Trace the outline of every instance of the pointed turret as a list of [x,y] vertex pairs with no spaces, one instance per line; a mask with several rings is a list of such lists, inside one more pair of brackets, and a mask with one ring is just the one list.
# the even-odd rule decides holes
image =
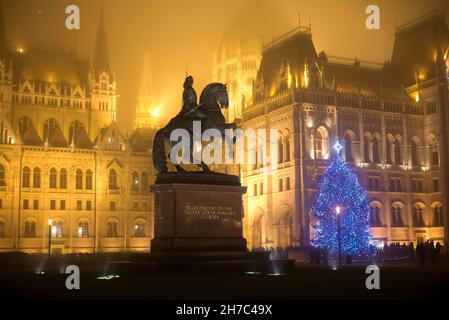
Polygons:
[[110,68],[105,25],[104,20],[103,4],[101,8],[99,25],[97,33],[95,50],[93,64],[89,76],[89,81],[92,110],[96,113],[93,115],[94,123],[88,131],[90,140],[93,141],[101,128],[109,125],[116,120],[116,109],[117,105],[116,84],[115,77]]
[[108,51],[106,29],[105,30],[104,18],[103,5],[101,5],[100,19],[97,33],[95,50],[93,64],[93,70],[97,75],[105,71],[109,74],[111,74]]
[[151,66],[148,52],[146,52],[144,60],[142,76],[141,81],[139,92],[139,96],[151,96],[152,94]]
[[138,99],[138,103],[136,107],[136,114],[134,124],[134,129],[154,129],[160,127],[160,122],[159,118],[160,114],[160,108],[154,105],[154,100],[152,94],[151,66],[148,51],[145,55],[142,71],[142,75]]

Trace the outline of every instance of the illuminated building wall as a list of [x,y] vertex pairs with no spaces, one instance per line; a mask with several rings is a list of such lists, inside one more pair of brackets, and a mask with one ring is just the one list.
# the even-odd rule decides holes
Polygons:
[[80,58],[70,51],[47,46],[30,47],[14,52],[4,51],[0,53],[0,251],[46,252],[48,248],[48,220],[52,219],[52,251],[61,253],[80,252],[135,251],[148,250],[153,233],[153,204],[149,189],[154,177],[149,151],[152,145],[153,127],[135,130],[131,135],[125,136],[115,122],[117,105],[116,84],[109,62],[105,29],[102,16],[97,34],[95,54],[91,65],[87,58]]
[[[338,138],[344,146],[343,156],[349,165],[355,168],[362,184],[366,187],[372,210],[370,220],[374,244],[431,240],[444,242],[447,225],[447,210],[443,207],[445,191],[442,167],[445,159],[443,152],[440,109],[448,107],[449,103],[439,92],[436,78],[439,73],[447,75],[445,68],[434,59],[432,54],[425,57],[416,46],[414,53],[408,50],[411,43],[423,43],[422,47],[437,47],[433,41],[435,28],[440,30],[438,42],[444,49],[449,48],[449,33],[443,15],[437,13],[417,20],[413,24],[398,28],[391,62],[377,66],[358,61],[332,58],[322,52],[317,55],[309,30],[297,29],[265,47],[253,93],[253,103],[243,110],[243,128],[267,128],[279,130],[278,152],[281,162],[274,168],[260,164],[243,166],[241,172],[243,183],[249,188],[245,200],[245,235],[251,248],[309,245],[313,218],[311,212],[320,178],[333,156],[331,147]],[[416,74],[416,65],[427,72]],[[269,148],[273,141],[263,141]],[[299,84],[295,85],[295,77],[299,77]],[[423,39],[421,31],[427,34]],[[251,154],[256,150],[247,150]]]

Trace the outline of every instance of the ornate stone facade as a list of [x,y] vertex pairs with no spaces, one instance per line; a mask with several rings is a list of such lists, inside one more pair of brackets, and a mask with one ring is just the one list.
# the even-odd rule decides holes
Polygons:
[[[323,52],[317,54],[309,30],[296,30],[265,47],[254,90],[253,104],[243,110],[243,128],[279,129],[278,153],[280,162],[274,170],[260,164],[243,166],[241,172],[244,185],[248,186],[248,193],[245,199],[245,234],[251,248],[302,246],[309,244],[314,220],[311,210],[317,193],[317,183],[334,155],[331,147],[338,139],[344,146],[343,155],[348,164],[355,169],[362,183],[366,187],[372,210],[370,221],[374,244],[431,240],[444,242],[448,222],[445,201],[448,192],[444,176],[448,150],[443,138],[448,124],[443,112],[449,107],[447,92],[449,37],[444,15],[437,13],[417,20],[397,30],[392,62],[376,67],[358,61],[352,62],[331,59]],[[410,43],[422,43],[411,50]],[[268,150],[274,141],[265,142]]]
[[129,136],[123,135],[116,123],[117,97],[115,80],[109,62],[103,16],[101,16],[97,37],[95,55],[91,66],[87,58],[80,57],[68,50],[41,45],[28,47],[16,52],[7,51],[3,37],[0,55],[0,124],[1,128],[0,155],[0,251],[48,252],[49,226],[47,221],[52,221],[51,234],[52,251],[62,253],[81,252],[136,251],[148,250],[153,233],[153,202],[148,186],[154,181],[150,155],[153,128],[139,127]]

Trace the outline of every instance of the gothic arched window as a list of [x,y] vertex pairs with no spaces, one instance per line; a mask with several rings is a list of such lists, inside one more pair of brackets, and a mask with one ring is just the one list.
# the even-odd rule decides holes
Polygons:
[[364,162],[369,163],[371,163],[370,151],[371,149],[371,137],[369,134],[365,134],[364,137]]
[[417,166],[419,165],[418,158],[418,144],[416,140],[414,139],[412,139],[410,143],[411,143],[410,149],[411,157],[411,162],[412,166]]
[[433,207],[433,213],[432,226],[435,227],[440,227],[444,226],[443,217],[442,205],[438,204]]
[[290,160],[290,135],[286,133],[284,141],[285,157],[284,157],[286,162],[289,162]]
[[116,221],[109,221],[107,224],[107,237],[110,238],[118,237],[118,225]]
[[145,221],[141,220],[138,220],[135,224],[135,237],[145,237]]
[[388,164],[393,164],[393,139],[390,137],[388,137],[386,141],[386,153],[387,159],[386,159]]
[[316,130],[315,135],[314,143],[315,155],[315,159],[328,159],[329,157],[329,135],[327,129],[324,127],[320,127]]
[[30,186],[31,176],[31,171],[29,167],[25,167],[23,170],[22,185],[22,187],[27,188],[31,187]]
[[36,166],[33,170],[33,188],[40,188],[41,186],[41,169],[37,167]]
[[321,159],[323,155],[323,137],[320,131],[317,131],[315,135],[315,154],[317,159]]
[[24,237],[27,238],[36,238],[36,222],[32,221],[27,221],[25,222]]
[[373,163],[378,164],[382,163],[381,162],[381,140],[379,136],[378,135],[374,135],[373,140]]
[[424,216],[424,206],[420,204],[416,204],[413,208],[412,211],[413,219],[413,223],[414,227],[425,227]]
[[56,223],[55,221],[51,227],[51,237],[54,238],[62,238],[63,234],[63,225],[61,221],[57,221]]
[[439,157],[438,144],[434,143],[433,143],[430,148],[431,152],[431,165],[435,166],[439,165]]
[[60,188],[62,189],[66,189],[67,187],[67,170],[63,168],[63,169],[60,170]]
[[93,173],[89,168],[86,172],[86,179],[85,186],[86,190],[92,190],[93,188]]
[[346,133],[344,137],[345,141],[345,160],[348,162],[353,162],[353,137],[351,133]]
[[402,214],[402,206],[398,205],[399,204],[394,204],[391,209],[391,221],[392,227],[404,227],[404,224]]
[[78,223],[77,234],[79,238],[84,238],[89,236],[88,229],[88,222],[84,221],[81,221]]
[[403,164],[402,151],[402,141],[398,138],[396,138],[394,142],[394,150],[395,162],[393,162],[397,165],[401,165]]
[[280,164],[284,162],[284,149],[282,133],[280,132],[279,131],[278,146],[278,163]]
[[51,168],[50,170],[49,183],[49,188],[55,189],[56,187],[57,189],[57,170],[55,168]]
[[77,169],[76,172],[76,177],[75,181],[76,189],[80,190],[83,189],[83,171],[81,169]]
[[131,189],[131,190],[136,192],[139,191],[139,175],[135,170],[132,174]]
[[5,186],[6,186],[5,172],[5,168],[4,165],[0,164],[0,187]]
[[381,227],[383,226],[381,218],[381,208],[377,205],[373,205],[371,206],[370,219],[370,226],[373,227]]
[[116,190],[118,189],[117,180],[117,173],[114,169],[110,169],[109,172],[109,189],[112,190]]

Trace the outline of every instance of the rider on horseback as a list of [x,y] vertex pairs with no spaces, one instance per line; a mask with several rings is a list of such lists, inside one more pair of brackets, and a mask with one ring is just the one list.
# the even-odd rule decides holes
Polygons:
[[185,80],[184,85],[183,100],[183,104],[182,109],[180,115],[190,118],[204,119],[207,116],[199,109],[200,105],[197,104],[197,95],[193,87],[193,76],[188,76]]

